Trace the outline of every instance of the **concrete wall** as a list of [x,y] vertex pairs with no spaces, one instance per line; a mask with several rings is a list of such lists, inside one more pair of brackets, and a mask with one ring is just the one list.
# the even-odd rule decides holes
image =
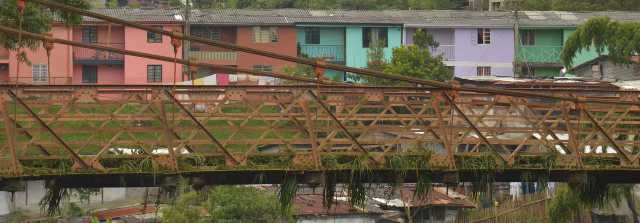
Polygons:
[[[320,26],[320,45],[345,45],[345,27],[326,27]],[[313,26],[302,26],[297,28],[297,43],[301,45],[301,46],[305,45],[305,27],[315,27]]]
[[[253,26],[242,26],[237,28],[237,44],[247,47],[252,47],[257,49],[269,51],[292,56],[297,56],[296,35],[296,28],[292,26],[279,26],[277,30],[279,38],[279,41],[274,43],[254,43],[253,38]],[[286,66],[292,67],[296,64],[272,58],[246,53],[238,52],[238,68],[253,69],[253,65],[269,65],[273,66],[273,72],[279,72]]]
[[[609,60],[604,61],[600,61],[596,63],[582,66],[579,67],[574,70],[575,75],[581,77],[585,77],[594,79],[599,80],[611,81],[612,82],[619,81],[640,80],[640,65],[636,64],[628,65],[616,64]],[[596,66],[600,65],[601,72],[599,73],[592,70],[594,65]]]
[[[0,191],[0,216],[5,215],[11,212],[18,210],[35,213],[39,213],[39,203],[46,193],[45,181],[25,181],[26,189],[27,190],[15,192],[13,196],[13,204],[11,201],[11,193],[2,191]],[[145,188],[126,188],[101,188],[101,191],[91,196],[88,205],[83,202],[83,208],[93,208],[100,207],[102,203],[115,202],[119,204],[128,203],[126,202],[133,203],[143,202],[145,194]],[[156,199],[157,188],[149,188],[150,200]],[[76,195],[71,195],[69,202],[81,202]]]
[[477,67],[482,66],[491,66],[492,76],[513,76],[513,62],[515,57],[514,52],[515,43],[514,40],[514,33],[512,29],[502,28],[497,28],[491,29],[491,43],[483,45],[477,43],[477,28],[461,28],[455,30],[455,61],[446,65],[455,66],[454,75],[461,77],[477,76]]
[[[174,80],[174,63],[125,55],[124,60],[124,84],[172,84]],[[136,28],[126,27],[125,32],[126,39],[125,44],[125,49],[129,50],[168,56],[173,57],[174,52],[170,37],[164,35],[161,43],[147,43],[147,32]],[[162,83],[147,83],[147,65],[162,65]],[[175,70],[175,78],[178,83],[181,79],[182,69],[182,65],[177,64]],[[165,25],[161,27],[165,30],[171,31],[178,26],[172,25]],[[177,58],[182,58],[181,47],[177,53]]]
[[[119,65],[97,65],[97,84],[125,84],[124,79],[124,70],[123,66]],[[83,84],[82,79],[83,65],[74,65],[73,84]]]

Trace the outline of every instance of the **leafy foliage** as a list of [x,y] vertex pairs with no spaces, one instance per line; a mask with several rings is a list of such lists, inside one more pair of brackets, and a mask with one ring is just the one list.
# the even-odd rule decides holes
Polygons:
[[162,208],[163,222],[180,223],[189,223],[193,222],[197,223],[212,222],[224,223],[229,222],[258,223],[279,222],[283,219],[289,219],[291,208],[282,216],[279,208],[281,207],[275,194],[271,192],[261,191],[255,188],[251,187],[217,186],[206,193],[204,192],[189,192],[182,194],[173,207],[166,208]]
[[428,49],[419,47],[415,45],[409,45],[397,48],[393,50],[393,57],[390,64],[384,70],[386,73],[399,74],[416,78],[426,79],[430,80],[447,81],[452,78],[452,72],[443,64],[441,56],[432,57]]
[[550,201],[548,209],[550,220],[551,222],[566,223],[572,223],[579,217],[582,210],[594,208],[603,208],[613,204],[617,205],[621,202],[623,198],[629,199],[633,199],[633,192],[632,194],[633,185],[613,184],[605,184],[597,181],[595,177],[586,175],[585,182],[577,183],[562,184],[555,190],[555,197]]
[[215,219],[215,222],[253,222],[257,223],[262,222],[277,222],[281,219],[280,210],[280,206],[274,194],[261,191],[251,187],[238,187],[220,186],[213,189],[210,194],[206,206],[210,215]]
[[601,55],[607,49],[609,58],[617,63],[626,64],[631,63],[627,60],[630,56],[635,55],[640,51],[640,26],[640,22],[621,22],[613,21],[606,17],[597,17],[589,20],[585,23],[579,26],[575,32],[567,39],[562,53],[561,58],[566,67],[571,67],[573,59],[579,52],[593,48]]
[[[395,74],[416,78],[441,81],[449,81],[453,76],[452,72],[444,65],[442,56],[433,57],[430,52],[431,49],[439,45],[430,34],[420,29],[413,35],[414,45],[406,45],[393,49],[393,57],[389,63],[384,57],[384,49],[382,43],[375,43],[369,48],[368,55],[368,69],[383,71],[386,73]],[[369,84],[383,85],[387,86],[404,84],[402,81],[382,79],[369,77],[364,77]]]
[[[7,0],[5,1],[0,1],[0,24],[33,33],[45,33],[51,31],[51,24],[54,17],[60,18],[66,25],[75,25],[81,23],[82,19],[80,15],[70,13],[58,10],[43,8],[35,3],[28,1],[22,15],[21,16],[17,8],[17,0]],[[40,42],[32,39],[21,38],[12,34],[0,33],[0,46],[10,50],[16,50],[20,48],[36,49],[40,46]],[[83,9],[88,9],[90,5],[84,0],[53,0],[56,2]],[[19,58],[23,61],[27,61],[26,54],[20,51]]]
[[200,196],[197,192],[190,192],[188,193],[182,194],[178,200],[172,208],[165,208],[161,210],[163,218],[161,222],[184,223],[189,223],[208,222],[203,218],[201,216],[201,212],[202,206],[199,204],[201,203]]

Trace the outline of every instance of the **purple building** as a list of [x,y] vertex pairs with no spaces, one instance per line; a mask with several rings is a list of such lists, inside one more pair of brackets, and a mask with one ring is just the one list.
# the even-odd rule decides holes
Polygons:
[[432,50],[432,54],[442,55],[445,60],[445,64],[453,68],[455,76],[460,77],[487,76],[514,76],[514,59],[515,51],[513,23],[509,12],[493,12],[489,13],[483,12],[431,11],[428,15],[405,24],[405,44],[413,44],[413,34],[418,29],[424,29],[433,36],[440,46]]

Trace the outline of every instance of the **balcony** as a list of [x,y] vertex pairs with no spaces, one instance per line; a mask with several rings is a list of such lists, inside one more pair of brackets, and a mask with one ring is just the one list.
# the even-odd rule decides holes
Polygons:
[[237,53],[233,51],[192,51],[194,50],[190,51],[190,57],[194,58],[200,61],[209,61],[213,62],[217,64],[226,64],[233,65],[236,63],[237,57]]
[[[110,52],[78,47],[74,47],[73,51],[74,63],[82,65],[122,65],[124,62],[124,56],[121,54]],[[115,48],[124,49],[124,43],[112,43],[108,44],[102,43],[95,44],[96,45],[106,46]]]
[[560,64],[560,57],[563,46],[520,46],[518,50],[518,56],[517,54],[518,61],[530,63],[551,64]]
[[324,58],[332,62],[343,62],[345,61],[344,57],[345,53],[344,49],[344,45],[302,45],[300,48],[300,53],[307,56],[311,58]]
[[446,61],[454,61],[455,59],[455,45],[440,45],[440,46],[434,49],[430,49],[431,54],[434,56],[442,55],[443,59]]

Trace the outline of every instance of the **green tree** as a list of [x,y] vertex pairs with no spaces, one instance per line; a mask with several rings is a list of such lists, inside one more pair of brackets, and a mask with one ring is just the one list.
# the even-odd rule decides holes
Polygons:
[[[384,53],[385,44],[384,41],[373,41],[370,45],[367,51],[367,69],[379,71],[384,71],[384,70],[388,63]],[[365,76],[363,78],[367,83],[374,84],[384,84],[385,79],[380,79],[375,77]],[[361,79],[360,76],[356,76],[352,74],[348,78],[358,83]]]
[[118,6],[118,1],[116,0],[108,0],[106,3],[106,7],[109,8],[117,8]]
[[435,40],[433,36],[422,29],[419,29],[414,33],[413,38],[414,43],[413,44],[421,48],[437,48],[440,44]]
[[[430,49],[440,45],[434,40],[432,36],[423,30],[417,30],[413,37],[414,45],[407,45],[393,49],[393,56],[390,62],[385,62],[383,52],[378,46],[370,48],[369,53],[369,69],[380,70],[386,73],[395,74],[417,78],[442,81],[447,81],[451,79],[453,75],[449,69],[444,64],[441,56],[432,57]],[[398,85],[404,82],[398,81],[366,77],[368,83],[379,85]]]
[[219,186],[211,190],[206,206],[210,215],[216,220],[214,221],[223,223],[228,222],[262,223],[275,222],[279,222],[281,219],[279,204],[275,194],[257,190],[256,188],[250,187],[241,187]]
[[[191,192],[185,193],[181,196],[173,207],[162,209],[163,222],[169,223],[189,223],[193,222],[198,223],[212,222],[221,223],[241,222],[246,223],[264,223],[279,222],[283,219],[277,197],[274,192],[261,191],[255,188],[251,187],[217,186],[206,193]],[[290,212],[286,214],[290,217]],[[289,217],[285,218],[289,221]]]
[[[397,48],[393,50],[393,57],[391,61],[384,70],[385,73],[398,74],[411,77],[431,80],[444,81],[451,80],[452,76],[451,71],[443,64],[441,56],[432,57],[428,49],[419,47],[415,45],[409,45]],[[395,80],[387,84],[397,84]]]
[[[50,32],[52,20],[51,11],[56,16],[60,18],[68,25],[75,25],[81,22],[82,17],[78,15],[52,9],[46,10],[39,5],[29,1],[28,0],[22,16],[18,13],[16,0],[0,1],[0,24],[17,29],[21,29],[28,32],[39,33],[43,33]],[[4,33],[0,33],[0,44],[5,48],[11,50],[16,50],[19,48],[24,48],[35,49],[41,46],[40,42],[32,39],[23,38],[19,41],[18,35]],[[57,2],[84,9],[89,8],[89,3],[83,0],[55,0]],[[21,51],[19,55],[19,59],[28,62],[25,51]]]
[[201,204],[202,202],[200,194],[196,192],[187,192],[189,193],[182,194],[178,200],[173,207],[169,208],[163,208],[161,212],[163,217],[161,222],[172,223],[199,223],[210,222],[201,216],[203,208],[204,208]]
[[571,67],[575,56],[583,50],[588,50],[594,48],[600,55],[606,51],[610,59],[617,63],[624,64],[630,64],[629,57],[640,53],[640,26],[640,22],[621,22],[613,21],[606,17],[598,17],[591,19],[579,26],[573,34],[568,38],[562,51],[561,58],[566,67]]

